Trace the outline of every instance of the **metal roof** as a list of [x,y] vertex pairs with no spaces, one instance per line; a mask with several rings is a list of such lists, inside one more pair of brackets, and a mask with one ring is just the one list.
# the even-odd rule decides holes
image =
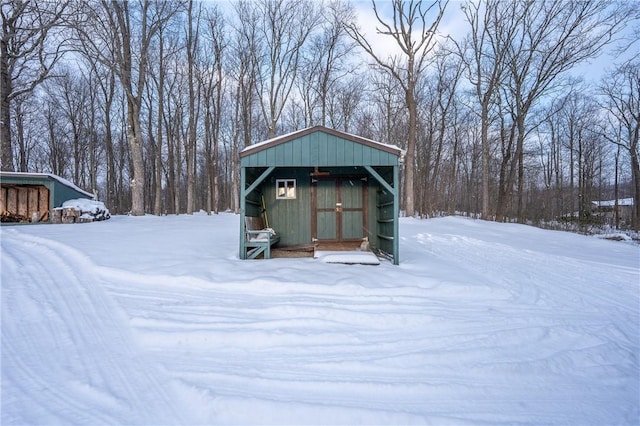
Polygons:
[[23,178],[30,179],[28,178],[37,179],[48,179],[56,181],[63,185],[68,187],[90,198],[94,198],[94,195],[88,192],[81,189],[73,183],[59,176],[53,174],[47,173],[40,173],[18,172],[10,172],[2,171],[0,174],[0,180],[7,178]]

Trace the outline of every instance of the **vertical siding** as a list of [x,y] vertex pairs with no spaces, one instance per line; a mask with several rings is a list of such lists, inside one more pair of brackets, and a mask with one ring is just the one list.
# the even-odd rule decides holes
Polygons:
[[299,143],[304,145],[300,148],[308,153],[307,159],[306,157],[307,162],[301,165],[309,165],[313,166],[315,165],[319,165],[317,160],[320,154],[319,151],[319,145],[317,141],[317,138],[310,142],[311,137],[306,135],[304,139],[298,139]]
[[54,182],[53,185],[55,187],[54,196],[54,203],[53,207],[61,207],[64,202],[68,200],[73,199],[81,198],[85,199],[90,198],[85,195],[78,192],[73,189],[66,186],[58,182]]
[[[290,168],[277,169],[270,177],[268,177],[259,189],[264,194],[266,207],[270,225],[280,236],[280,245],[288,245],[307,244],[311,243],[310,182],[310,169]],[[296,199],[289,200],[281,199],[276,199],[275,180],[280,179],[296,179]]]
[[361,211],[354,212],[346,211],[342,211],[342,239],[359,239],[364,237],[365,235],[363,228],[364,226],[363,220],[363,216]]
[[364,164],[360,162],[364,159],[364,146],[360,144],[351,144],[352,148],[352,160],[351,160],[355,165],[358,161],[359,163]]
[[[255,201],[260,199],[260,194],[264,194],[269,224],[280,236],[280,245],[310,244],[312,235],[311,224],[311,181],[310,174],[315,166],[336,175],[349,176],[365,173],[364,166],[374,166],[376,170],[386,182],[393,182],[394,192],[397,192],[397,178],[396,173],[399,157],[394,153],[318,130],[271,146],[241,157],[241,167],[256,170],[272,166],[277,167],[247,199],[254,199],[253,207],[247,206],[247,210],[259,210]],[[372,247],[397,256],[397,225],[396,218],[397,194],[391,193],[374,178],[368,180],[366,201],[368,209],[366,236],[367,234]],[[359,213],[343,212],[342,238],[360,238],[363,227],[362,217]],[[296,200],[276,200],[276,179],[296,179]],[[357,206],[357,200],[353,199],[345,187],[342,200],[345,209],[349,205]],[[336,234],[337,229],[325,229],[324,234]],[[328,219],[320,222],[330,223],[335,228],[334,221]]]
[[[347,162],[345,158],[345,145],[347,142],[343,139],[339,139],[334,137],[334,141],[332,142],[335,146],[335,149],[330,149],[332,148],[331,144],[327,144],[328,149],[333,152],[335,152],[335,160],[333,164],[330,164],[337,166],[341,164],[354,164],[353,161]],[[354,142],[349,142],[351,144]]]
[[251,154],[242,158],[241,164],[246,167],[262,167],[266,166],[289,167],[338,166],[385,165],[397,165],[398,157],[391,153],[358,143],[321,132],[316,132]]

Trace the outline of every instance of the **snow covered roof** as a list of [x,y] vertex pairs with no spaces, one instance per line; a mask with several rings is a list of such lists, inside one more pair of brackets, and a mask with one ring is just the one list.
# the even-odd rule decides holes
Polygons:
[[12,178],[10,177],[19,178],[48,178],[56,181],[90,198],[94,198],[94,195],[88,192],[81,189],[70,181],[59,176],[49,173],[40,173],[18,172],[4,172],[0,172],[0,178]]
[[387,144],[379,142],[359,136],[329,128],[322,126],[314,126],[286,134],[245,147],[240,154],[241,157],[275,146],[312,133],[320,131],[340,138],[365,145],[400,156],[403,154],[403,150],[395,145]]
[[[616,203],[616,200],[607,200],[605,201],[592,201],[592,204],[597,207],[614,207]],[[621,206],[633,206],[633,197],[629,197],[631,198],[618,199],[618,205]]]

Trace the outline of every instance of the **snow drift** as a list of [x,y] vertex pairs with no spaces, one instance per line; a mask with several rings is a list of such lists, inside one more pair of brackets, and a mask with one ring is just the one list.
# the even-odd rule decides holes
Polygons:
[[636,245],[523,226],[483,222],[454,217],[427,220],[401,219],[400,266],[384,261],[378,266],[328,264],[311,258],[239,261],[237,215],[198,216],[120,217],[76,227],[57,225],[1,228],[2,256],[2,424],[604,424],[638,424],[640,415],[639,360],[640,344],[639,249]]

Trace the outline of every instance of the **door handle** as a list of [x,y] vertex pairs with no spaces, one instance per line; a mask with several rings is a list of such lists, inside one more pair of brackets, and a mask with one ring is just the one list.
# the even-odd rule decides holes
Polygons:
[[335,211],[338,212],[342,212],[342,203],[336,203],[336,207]]

